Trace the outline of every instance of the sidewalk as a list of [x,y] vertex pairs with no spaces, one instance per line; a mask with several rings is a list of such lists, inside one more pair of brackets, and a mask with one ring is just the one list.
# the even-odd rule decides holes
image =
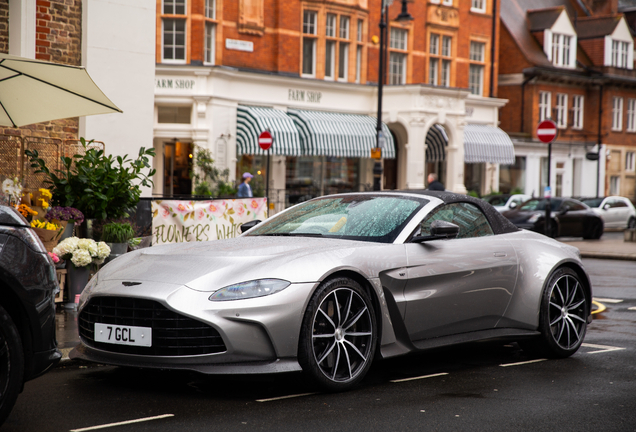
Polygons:
[[[580,248],[582,258],[597,258],[608,259],[631,260],[636,261],[636,242],[624,242],[622,233],[604,233],[602,238],[598,240],[582,240],[579,238],[563,238],[558,241]],[[56,332],[59,349],[63,352],[62,364],[69,360],[68,355],[72,348],[79,344],[78,327],[78,313],[74,310],[64,308],[63,304],[58,304],[56,316]]]

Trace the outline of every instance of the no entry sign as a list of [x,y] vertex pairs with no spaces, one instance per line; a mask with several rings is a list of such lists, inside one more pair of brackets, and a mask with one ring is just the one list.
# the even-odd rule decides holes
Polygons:
[[258,143],[261,149],[266,150],[267,150],[272,146],[273,140],[271,133],[268,131],[263,131],[260,135],[259,134]]
[[557,126],[555,122],[551,120],[544,120],[537,126],[537,136],[540,141],[544,143],[551,143],[556,138],[557,132]]

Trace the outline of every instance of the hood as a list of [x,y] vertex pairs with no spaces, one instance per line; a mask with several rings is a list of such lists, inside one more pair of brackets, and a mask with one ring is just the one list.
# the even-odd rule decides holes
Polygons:
[[378,244],[357,241],[303,237],[259,237],[243,236],[235,239],[156,246],[125,254],[110,263],[99,272],[99,281],[133,281],[154,282],[172,285],[183,285],[198,291],[213,291],[235,283],[262,278],[279,278],[295,283],[317,281],[327,267],[335,267],[360,247],[372,247]]

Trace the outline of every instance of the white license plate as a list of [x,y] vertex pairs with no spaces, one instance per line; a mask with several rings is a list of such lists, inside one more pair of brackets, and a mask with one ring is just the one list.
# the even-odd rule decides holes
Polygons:
[[95,323],[95,341],[100,342],[116,344],[140,346],[152,346],[152,328],[142,327],[114,325],[110,324]]

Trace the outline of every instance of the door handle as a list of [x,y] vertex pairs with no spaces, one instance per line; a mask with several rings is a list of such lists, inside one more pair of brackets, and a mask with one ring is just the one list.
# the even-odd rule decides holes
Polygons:
[[507,255],[507,253],[503,252],[494,252],[494,257],[506,257]]

